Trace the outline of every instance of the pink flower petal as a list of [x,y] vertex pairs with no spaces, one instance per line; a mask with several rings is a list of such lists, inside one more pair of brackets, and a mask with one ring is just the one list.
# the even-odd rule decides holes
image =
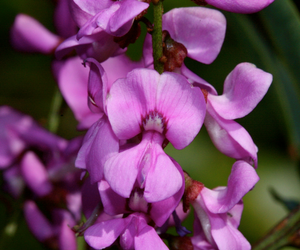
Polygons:
[[208,95],[208,100],[213,108],[222,118],[231,120],[243,117],[250,113],[256,106],[261,100],[266,93],[272,81],[272,75],[257,68],[253,64],[247,63],[241,63],[235,67],[235,68],[227,77],[224,84],[224,90],[223,95],[219,96],[213,95]]
[[108,116],[114,132],[119,139],[130,139],[141,132],[142,118],[146,116],[148,110],[155,110],[156,86],[160,77],[157,72],[143,69],[131,71],[127,76],[127,78],[117,80],[113,85],[108,96],[107,107]]
[[46,170],[46,168],[33,152],[29,152],[24,155],[24,156],[21,162],[21,172],[24,179],[26,183],[33,192],[39,196],[44,196],[48,194],[52,191],[52,185],[50,181],[49,180],[48,174]]
[[119,142],[115,136],[108,121],[106,117],[103,117],[90,128],[84,139],[83,145],[79,151],[75,164],[75,166],[79,168],[85,169],[90,173],[92,183],[99,181],[103,178],[103,169],[105,161],[114,153],[118,152],[119,148]]
[[129,198],[133,187],[137,177],[139,170],[139,165],[144,153],[147,143],[142,143],[138,145],[124,151],[116,154],[107,160],[104,167],[104,174],[105,178],[110,185],[114,192],[125,198]]
[[139,231],[137,238],[136,236],[135,239],[134,244],[136,250],[151,250],[156,249],[163,250],[167,250],[169,249],[158,235],[153,227],[146,225]]
[[102,222],[94,225],[88,228],[85,232],[84,237],[87,243],[92,247],[96,249],[102,249],[111,245],[127,227],[131,220],[131,218],[125,218],[127,219],[119,218]]
[[[150,212],[151,218],[155,223],[158,227],[162,226],[170,216],[173,211],[175,210],[179,203],[181,199],[184,192],[184,185],[182,184],[180,189],[175,194],[168,198],[164,200],[157,202],[151,203],[151,208]],[[181,175],[182,177],[182,183],[184,183],[184,177],[183,172],[180,166],[176,161],[172,160],[173,163]]]
[[183,184],[183,180],[182,173],[169,157],[163,150],[160,145],[154,144],[152,146],[151,155],[149,155],[149,159],[145,156],[150,163],[151,164],[148,171],[146,176],[145,185],[144,196],[146,201],[150,203],[164,200],[176,194],[180,190],[182,191]]
[[217,114],[215,112],[209,105],[209,102],[207,105],[207,111],[205,121],[205,125],[212,141],[218,150],[224,154],[230,157],[234,158],[238,160],[244,160],[249,163],[254,164],[257,168],[257,152],[258,150],[251,137],[247,131],[240,125],[234,121],[229,120],[225,120]]
[[24,216],[28,226],[30,230],[33,234],[39,241],[43,241],[50,238],[54,236],[54,229],[53,229],[51,224],[41,212],[33,201],[26,201],[23,208],[24,210]]
[[222,13],[216,10],[199,7],[191,7],[187,8],[180,8],[172,10],[163,15],[163,30],[169,31],[171,38],[185,46],[188,52],[188,57],[192,58],[200,62],[208,64],[212,62],[216,58],[219,53],[224,40],[226,27],[226,20]]
[[13,46],[17,49],[26,52],[37,52],[45,54],[49,54],[54,52],[55,48],[60,44],[60,38],[49,31],[37,21],[31,17],[23,14],[19,14],[16,18],[11,31],[11,38]]
[[203,123],[206,110],[206,106],[204,98],[199,88],[194,88],[187,82],[186,78],[178,74],[166,72],[161,75],[159,83],[157,84],[156,103],[156,107],[157,111],[164,115],[167,120],[167,128],[166,137],[176,149],[182,149],[191,143],[191,142],[198,133]]
[[110,215],[115,215],[122,214],[126,212],[125,207],[126,209],[126,200],[125,198],[120,196],[112,190],[110,186],[107,181],[103,180],[102,181],[98,183],[98,189],[100,194],[104,209],[104,212]]
[[232,167],[232,171],[229,177],[228,182],[228,186],[223,188],[219,188],[212,190],[205,188],[201,191],[201,195],[208,210],[213,213],[226,213],[236,205],[242,198],[242,197],[252,189],[259,179],[258,175],[252,166],[247,163],[243,161],[236,161]]

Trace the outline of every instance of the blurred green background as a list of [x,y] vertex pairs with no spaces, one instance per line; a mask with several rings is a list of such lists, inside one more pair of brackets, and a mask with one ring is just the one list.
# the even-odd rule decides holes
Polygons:
[[[252,244],[256,241],[288,214],[287,210],[270,196],[269,188],[273,188],[281,195],[286,198],[300,200],[299,164],[300,126],[300,20],[297,5],[299,1],[281,0],[276,1],[260,13],[249,15],[236,14],[223,12],[227,19],[227,31],[224,45],[217,59],[211,65],[205,65],[187,59],[186,63],[189,68],[216,87],[221,95],[224,80],[228,73],[240,62],[251,62],[260,68],[273,74],[274,80],[267,94],[251,114],[237,121],[248,130],[259,149],[258,159],[259,163],[257,171],[261,179],[253,190],[246,195],[244,199],[245,206],[240,228],[242,232]],[[49,0],[38,1],[34,0],[1,0],[0,5],[1,38],[0,63],[0,105],[9,105],[33,117],[42,125],[46,124],[52,97],[56,85],[51,72],[51,63],[52,57],[36,54],[28,54],[16,52],[11,48],[9,38],[9,31],[15,16],[19,13],[24,13],[34,17],[49,29],[54,32],[52,21],[54,3]],[[202,182],[209,188],[225,185],[234,160],[224,156],[215,149],[206,132],[204,127],[193,143],[183,150],[177,151],[169,145],[166,150],[193,178]],[[34,239],[28,230],[25,222],[21,220],[15,236],[4,249],[44,249],[42,245]],[[70,110],[67,108],[62,111],[58,134],[66,138],[70,139],[80,134],[76,129],[76,122]],[[128,54],[137,61],[141,57],[144,32],[135,45],[130,46]],[[165,11],[175,7],[194,6],[193,2],[180,0],[164,0]],[[0,230],[2,231],[7,221],[7,215],[4,204],[0,202]],[[192,230],[191,220],[185,225]],[[151,20],[151,9],[147,16]]]

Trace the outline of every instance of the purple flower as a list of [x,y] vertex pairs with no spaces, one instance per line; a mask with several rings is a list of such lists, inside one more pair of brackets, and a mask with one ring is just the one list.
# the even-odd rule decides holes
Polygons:
[[[99,182],[98,185],[100,195],[104,208],[104,212],[112,216],[120,214],[130,213],[135,212],[142,212],[150,216],[157,226],[162,226],[167,220],[178,205],[185,189],[183,184],[178,191],[173,195],[163,200],[156,202],[148,203],[145,198],[145,194],[144,190],[139,188],[138,185],[135,185],[130,195],[129,199],[121,196],[114,192],[108,182],[103,180],[104,181]],[[184,181],[184,177],[183,172],[181,168],[178,163],[173,160],[174,164],[181,176],[182,182]],[[163,194],[163,191],[160,192]]]
[[274,1],[275,0],[254,0],[250,1],[246,0],[191,0],[196,3],[200,2],[200,6],[201,4],[206,3],[221,9],[232,12],[239,13],[248,14],[257,12],[261,10],[266,7]]
[[103,31],[110,35],[115,36],[122,36],[126,34],[130,29],[132,25],[134,18],[142,12],[148,8],[149,4],[145,2],[136,0],[122,0],[120,1],[104,0],[100,3],[94,0],[72,0],[70,2],[73,16],[79,27],[81,28],[78,33],[77,38],[79,39],[84,36],[93,34]]
[[56,53],[57,58],[60,59],[74,49],[79,54],[81,58],[85,59],[89,57],[95,58],[100,62],[102,62],[109,58],[123,53],[125,50],[120,48],[118,43],[113,40],[115,36],[120,37],[126,34],[131,28],[135,17],[148,8],[149,4],[138,0],[127,0],[117,1],[107,0],[99,2],[92,0],[85,1],[79,0],[72,0],[70,3],[72,14],[80,29],[77,35],[71,37],[64,42],[57,48]]
[[214,94],[208,93],[207,98],[207,114],[205,120],[205,125],[212,140],[216,147],[223,153],[232,158],[245,160],[250,163],[254,163],[257,167],[257,148],[253,142],[251,137],[245,129],[233,120],[245,116],[252,111],[261,100],[266,93],[272,81],[272,75],[257,68],[253,64],[247,63],[241,63],[235,67],[235,69],[226,77],[224,84],[223,94],[219,96]]
[[[204,98],[199,98],[200,92],[198,88],[192,88],[183,76],[173,73],[164,73],[160,76],[155,70],[137,69],[130,72],[127,77],[116,81],[112,86],[107,99],[107,109],[108,117],[115,135],[121,140],[128,140],[142,133],[142,141],[109,158],[105,163],[104,170],[104,176],[114,191],[124,197],[129,197],[135,182],[138,182],[140,188],[145,188],[144,198],[149,202],[153,202],[165,199],[177,192],[182,185],[181,177],[173,162],[164,152],[162,146],[165,139],[171,142],[175,148],[180,149],[184,148],[192,141],[199,131],[201,127],[205,113],[205,107]],[[163,194],[160,190],[164,190]]]
[[52,221],[48,220],[44,214],[39,209],[34,201],[28,200],[24,202],[24,216],[29,228],[32,233],[37,239],[45,244],[51,248],[65,250],[73,249],[77,249],[77,245],[76,238],[74,233],[70,227],[74,226],[75,222],[71,215],[66,211],[60,210],[56,210],[52,215]]
[[198,196],[195,200],[191,202],[195,210],[195,214],[194,235],[192,239],[195,249],[203,249],[210,250],[214,249],[227,250],[249,250],[251,246],[241,233],[236,229],[238,228],[243,208],[243,204],[241,200],[244,195],[252,189],[259,179],[253,167],[244,161],[238,161],[233,164],[231,175],[230,173],[227,187],[221,187],[211,190],[203,187]]
[[[176,194],[164,200],[150,204],[145,200],[143,190],[137,187],[133,189],[128,200],[114,192],[106,181],[102,180],[98,185],[100,196],[103,204],[104,212],[112,216],[114,216],[110,220],[100,221],[86,230],[84,236],[89,245],[95,248],[102,248],[110,246],[120,235],[120,244],[123,249],[151,249],[156,246],[160,249],[167,249],[166,247],[155,231],[154,227],[147,225],[152,220],[156,226],[162,226],[179,203],[184,191],[184,184]],[[176,165],[183,181],[184,177],[183,172],[177,162]],[[128,214],[128,216],[119,217],[123,214]]]
[[[140,62],[132,62],[126,55],[121,55],[117,57],[110,58],[101,64],[94,59],[90,58],[86,61],[90,65],[90,69],[87,94],[88,102],[91,111],[90,114],[97,115],[99,120],[91,126],[84,139],[83,146],[80,150],[76,162],[77,167],[88,171],[91,177],[92,182],[100,181],[103,177],[103,166],[107,158],[111,156],[111,154],[119,151],[119,140],[115,135],[107,118],[106,104],[107,94],[116,79],[125,77],[132,69],[142,66]],[[71,97],[73,101],[76,102],[76,96]]]
[[7,106],[0,106],[0,140],[1,144],[0,149],[0,168],[5,168],[11,165],[21,153],[25,150],[30,147],[35,147],[40,150],[58,151],[62,149],[66,146],[67,142],[65,140],[54,135],[38,125],[31,117],[22,114],[18,112]]
[[142,213],[134,213],[125,218],[118,218],[111,220],[105,221],[94,225],[88,228],[85,233],[85,239],[88,244],[94,248],[98,249],[102,249],[111,245],[120,235],[120,244],[123,249],[135,249],[140,250],[149,249],[168,249],[167,247],[156,233],[154,228],[148,225],[150,218],[146,216]]
[[252,111],[261,100],[266,93],[272,81],[272,75],[258,68],[254,65],[250,63],[239,63],[227,77],[224,83],[223,94],[219,96],[213,86],[190,71],[186,67],[182,67],[182,73],[196,86],[200,87],[202,90],[207,102],[207,110],[204,123],[211,138],[214,144],[223,154],[236,159],[241,159],[257,166],[257,148],[248,132],[243,127],[233,120],[244,117]]

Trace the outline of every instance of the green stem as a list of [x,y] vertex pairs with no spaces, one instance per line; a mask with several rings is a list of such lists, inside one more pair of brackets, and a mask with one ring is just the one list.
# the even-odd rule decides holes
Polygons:
[[162,1],[158,1],[157,3],[153,3],[154,21],[154,26],[152,34],[153,58],[154,56],[154,68],[158,73],[162,74],[163,72],[164,67],[163,63],[160,62],[160,59],[163,55],[162,35],[162,22],[163,6]]
[[300,206],[294,210],[284,219],[276,226],[263,238],[255,244],[252,250],[274,250],[279,249],[285,246],[294,246],[299,248],[300,244],[300,234],[299,236],[300,228]]
[[59,122],[60,117],[59,112],[60,109],[63,101],[63,99],[59,90],[57,86],[56,85],[54,95],[52,101],[50,110],[48,118],[48,128],[50,132],[55,133],[56,133],[58,128]]

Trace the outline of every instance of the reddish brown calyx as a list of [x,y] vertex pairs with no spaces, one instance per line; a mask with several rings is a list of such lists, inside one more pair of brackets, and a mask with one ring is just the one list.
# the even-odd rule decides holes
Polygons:
[[190,237],[186,236],[181,237],[179,236],[173,236],[172,238],[171,236],[169,240],[168,238],[168,242],[169,244],[170,250],[192,250],[194,249]]
[[208,91],[204,89],[201,89],[202,92],[206,103],[207,103],[207,101]]
[[160,61],[165,64],[164,65],[164,71],[167,71],[171,72],[175,70],[176,68],[180,68],[181,67],[184,60],[187,55],[187,50],[184,46],[184,45],[173,40],[168,32],[169,31],[164,30],[163,33],[163,55]]
[[183,197],[183,211],[186,212],[188,211],[191,201],[192,202],[197,198],[201,191],[204,187],[204,184],[198,181],[194,180],[185,172],[184,171],[185,181],[185,189]]

